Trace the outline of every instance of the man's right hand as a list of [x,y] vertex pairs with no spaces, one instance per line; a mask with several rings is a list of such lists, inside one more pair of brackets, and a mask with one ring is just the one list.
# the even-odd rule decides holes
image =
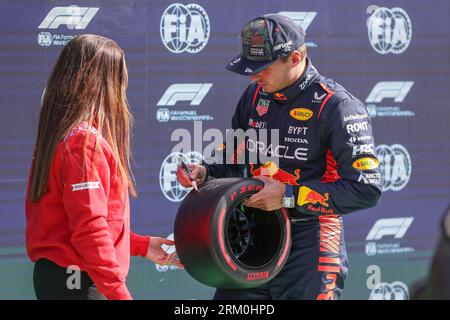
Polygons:
[[197,185],[199,185],[203,184],[206,178],[207,171],[205,166],[197,164],[188,164],[186,165],[191,172],[190,173],[188,177],[180,166],[178,168],[176,174],[177,178],[181,185],[187,188],[193,187],[192,186],[192,181],[196,181]]

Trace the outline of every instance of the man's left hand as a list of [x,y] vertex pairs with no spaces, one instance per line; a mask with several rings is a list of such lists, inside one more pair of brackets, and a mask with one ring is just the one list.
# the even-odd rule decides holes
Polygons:
[[262,181],[265,185],[264,188],[260,191],[253,195],[244,202],[245,206],[257,208],[266,211],[271,211],[279,209],[282,207],[282,199],[285,193],[286,185],[272,178],[264,176],[257,176],[252,178]]

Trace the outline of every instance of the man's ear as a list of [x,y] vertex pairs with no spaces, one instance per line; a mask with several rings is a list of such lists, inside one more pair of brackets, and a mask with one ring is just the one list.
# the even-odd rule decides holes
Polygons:
[[292,52],[291,57],[290,57],[292,62],[292,66],[296,66],[302,62],[302,55],[299,51],[295,50],[297,51]]

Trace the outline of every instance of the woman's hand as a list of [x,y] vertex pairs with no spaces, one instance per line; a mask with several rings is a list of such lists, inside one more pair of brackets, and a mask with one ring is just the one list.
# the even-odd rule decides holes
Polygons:
[[184,267],[176,256],[176,253],[169,254],[160,247],[164,244],[170,246],[175,245],[174,241],[168,239],[157,237],[150,237],[150,244],[146,256],[147,259],[157,264],[162,265],[174,265],[181,269],[184,269]]

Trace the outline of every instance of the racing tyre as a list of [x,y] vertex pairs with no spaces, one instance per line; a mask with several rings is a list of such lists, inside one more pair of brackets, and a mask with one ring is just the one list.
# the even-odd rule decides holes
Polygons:
[[284,265],[287,259],[291,244],[290,223],[286,209],[282,209],[269,212],[244,206],[242,202],[263,188],[265,183],[255,179],[233,178],[211,180],[202,185],[197,193],[194,189],[185,197],[180,206],[175,220],[174,235],[178,257],[184,265],[187,272],[194,278],[204,284],[218,288],[247,288],[256,287],[267,282],[277,275]]

